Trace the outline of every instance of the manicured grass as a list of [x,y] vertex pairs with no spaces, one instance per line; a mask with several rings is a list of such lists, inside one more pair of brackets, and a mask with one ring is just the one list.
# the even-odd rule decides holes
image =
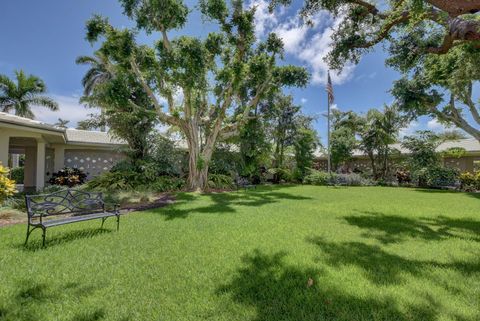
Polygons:
[[180,194],[178,204],[166,208],[123,216],[119,233],[114,231],[114,221],[106,222],[107,229],[99,230],[100,222],[80,223],[48,230],[48,248],[40,248],[40,232],[34,233],[30,247],[23,249],[25,226],[17,225],[0,229],[0,320],[248,320],[267,321],[290,320],[403,320],[454,320],[471,321],[480,320],[480,200],[472,194],[393,188],[342,188],[303,186],[286,187],[263,187],[257,190],[207,195]]

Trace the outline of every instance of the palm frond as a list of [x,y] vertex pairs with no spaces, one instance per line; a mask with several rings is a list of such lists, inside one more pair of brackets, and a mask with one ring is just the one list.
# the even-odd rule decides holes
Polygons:
[[58,108],[58,103],[51,98],[46,96],[35,96],[28,100],[28,103],[31,105],[36,105],[45,107],[53,111],[57,111],[59,107]]

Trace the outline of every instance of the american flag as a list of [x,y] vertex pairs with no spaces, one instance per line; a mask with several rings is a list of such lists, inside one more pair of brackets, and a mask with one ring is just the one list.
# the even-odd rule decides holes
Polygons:
[[332,104],[334,101],[334,97],[333,88],[331,80],[330,74],[328,71],[328,78],[326,88],[326,90],[328,94],[328,100],[329,104]]

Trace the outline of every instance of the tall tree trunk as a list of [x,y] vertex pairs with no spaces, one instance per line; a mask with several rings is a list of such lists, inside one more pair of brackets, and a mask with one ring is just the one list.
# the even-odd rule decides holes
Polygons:
[[378,177],[376,165],[374,154],[374,153],[370,151],[369,153],[368,151],[368,155],[370,159],[372,169],[372,173],[375,180],[379,178]]

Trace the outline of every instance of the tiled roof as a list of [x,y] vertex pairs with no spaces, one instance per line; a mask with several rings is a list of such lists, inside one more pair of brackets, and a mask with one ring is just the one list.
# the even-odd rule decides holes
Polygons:
[[121,140],[117,139],[113,137],[109,134],[105,132],[93,131],[80,130],[74,129],[67,129],[66,134],[67,142],[89,143],[98,144],[113,144],[118,145],[125,144],[125,142]]
[[7,123],[26,127],[40,129],[55,132],[64,136],[67,143],[97,144],[114,145],[123,145],[126,143],[119,139],[114,138],[109,134],[105,132],[68,129],[63,128],[39,121],[21,117],[3,112],[0,112],[0,123]]

